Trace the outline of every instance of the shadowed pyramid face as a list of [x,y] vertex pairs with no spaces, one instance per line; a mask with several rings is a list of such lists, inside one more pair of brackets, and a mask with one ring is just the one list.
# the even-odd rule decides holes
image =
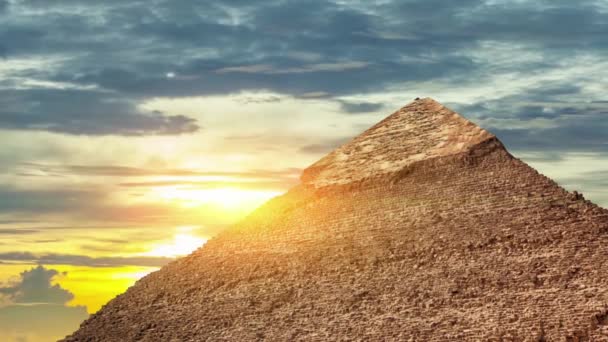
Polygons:
[[67,341],[317,341],[338,340],[397,341],[607,341],[608,330],[608,212],[563,189],[508,153],[497,138],[432,100],[426,99],[413,102],[306,169],[298,186],[262,206],[243,221],[220,234],[192,254],[148,275],[85,322]]
[[494,136],[456,113],[430,98],[417,100],[402,108],[351,141],[337,149],[305,170],[302,177],[304,183],[320,187],[336,184],[344,184],[368,178],[396,172],[413,163],[434,158],[467,152],[473,147],[487,140],[495,138]]

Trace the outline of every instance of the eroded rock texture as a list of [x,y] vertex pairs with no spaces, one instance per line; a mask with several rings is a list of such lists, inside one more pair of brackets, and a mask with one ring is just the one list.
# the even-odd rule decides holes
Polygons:
[[428,98],[412,103],[305,170],[301,184],[257,210],[250,217],[208,242],[204,247],[150,275],[106,305],[65,341],[323,341],[327,340],[414,341],[608,341],[608,212],[561,187],[509,154],[495,137]]

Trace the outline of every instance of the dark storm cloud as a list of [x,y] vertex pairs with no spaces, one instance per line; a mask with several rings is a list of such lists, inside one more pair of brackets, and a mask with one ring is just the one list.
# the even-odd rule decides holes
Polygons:
[[[326,97],[381,91],[395,85],[429,81],[456,87],[489,82],[493,75],[512,72],[538,74],[558,68],[578,55],[602,55],[608,46],[608,13],[599,1],[525,1],[505,4],[473,0],[457,1],[386,1],[379,4],[364,2],[341,4],[327,0],[283,1],[155,1],[153,5],[143,1],[110,1],[85,3],[72,0],[45,1],[46,12],[31,14],[20,13],[17,8],[41,8],[41,0],[22,0],[12,8],[12,16],[0,28],[1,51],[9,62],[24,56],[60,56],[64,58],[53,67],[22,71],[21,77],[72,85],[79,89],[25,89],[3,90],[0,127],[14,129],[38,129],[70,134],[114,134],[127,135],[188,133],[198,130],[198,124],[191,118],[160,113],[143,113],[136,109],[136,104],[156,96],[171,97],[234,93],[239,91],[264,89],[300,97],[306,94],[322,94]],[[486,43],[497,43],[537,54],[541,58],[494,65],[494,52]],[[380,105],[362,101],[341,104],[345,113],[367,112],[381,109]],[[552,118],[556,116],[532,105],[519,111],[529,116]],[[539,92],[540,101],[551,98]],[[486,115],[502,115],[490,109]]]
[[39,255],[27,252],[5,252],[0,254],[0,260],[15,262],[23,262],[39,264],[56,265],[71,265],[97,267],[124,266],[135,266],[158,267],[162,266],[175,259],[166,257],[92,257],[81,255],[57,254],[52,253]]

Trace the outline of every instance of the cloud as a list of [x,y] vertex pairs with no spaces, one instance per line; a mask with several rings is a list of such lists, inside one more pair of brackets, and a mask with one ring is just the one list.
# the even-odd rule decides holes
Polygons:
[[[201,202],[187,198],[170,201],[165,200],[157,194],[144,188],[160,185],[175,185],[185,192],[213,188],[215,185],[193,182],[153,183],[145,184],[146,180],[134,182],[118,182],[114,185],[119,186],[124,183],[120,190],[116,187],[98,187],[81,184],[79,189],[70,190],[52,189],[24,189],[0,186],[0,215],[16,220],[35,217],[39,222],[45,222],[55,229],[72,224],[74,229],[84,229],[82,222],[94,229],[101,229],[107,226],[113,227],[120,226],[127,228],[189,225],[194,224],[216,225],[234,221],[236,213],[230,209],[213,202]],[[275,181],[253,180],[234,183],[222,183],[254,190],[268,190],[269,196],[278,190],[285,189],[298,180],[295,176],[290,178],[279,178]],[[116,201],[117,196],[127,197],[126,201]],[[245,214],[248,207],[239,207]]]
[[299,175],[302,170],[295,168],[289,168],[277,170],[270,170],[230,171],[205,171],[192,169],[145,168],[120,165],[75,165],[67,164],[59,165],[27,162],[20,165],[24,171],[31,175],[49,176],[50,175],[72,175],[95,176],[137,177],[154,176],[191,177],[229,177],[252,178],[266,178],[291,177]]
[[[153,11],[143,2],[120,3],[110,2],[103,6],[65,1],[54,2],[53,10],[30,15],[15,13],[0,32],[8,61],[15,62],[26,56],[38,56],[41,60],[58,55],[63,57],[51,68],[42,67],[23,70],[12,78],[7,78],[3,86],[9,90],[1,101],[0,127],[11,129],[46,130],[65,134],[118,135],[176,134],[196,132],[198,125],[192,118],[137,111],[137,104],[157,96],[176,97],[222,94],[254,89],[269,89],[298,96],[307,93],[345,94],[355,91],[376,90],[398,81],[441,77],[443,67],[468,70],[473,66],[468,59],[456,56],[419,65],[391,61],[396,49],[411,49],[388,40],[364,38],[351,32],[367,32],[373,28],[376,17],[363,10],[335,4],[327,1],[275,2],[203,6],[194,2],[159,1]],[[314,11],[320,15],[304,15],[285,21],[285,13]],[[27,1],[19,8],[36,11],[37,1]],[[48,88],[52,85],[70,85],[67,89]],[[314,62],[303,60],[301,56],[313,56]],[[181,76],[168,79],[167,72]],[[76,40],[72,33],[77,31],[79,35]],[[377,58],[390,51],[386,58]]]
[[33,341],[39,341],[56,339],[66,335],[78,327],[81,322],[88,317],[86,307],[82,306],[71,307],[66,304],[74,298],[73,294],[59,285],[52,283],[55,277],[68,275],[40,265],[29,270],[22,272],[17,280],[11,283],[0,285],[0,297],[0,335],[9,339]]
[[[6,297],[13,303],[33,303],[56,304],[64,304],[73,299],[73,294],[62,288],[57,284],[51,285],[52,278],[60,274],[58,271],[44,268],[43,266],[39,266],[28,271],[21,272],[21,281],[8,287],[0,287],[0,293]],[[66,273],[61,274],[66,276]]]
[[[191,117],[139,111],[138,104],[157,97],[173,98],[225,94],[264,89],[301,98],[305,94],[323,94],[327,98],[382,92],[400,87],[417,88],[424,82],[456,87],[493,83],[491,77],[516,73],[536,74],[559,69],[579,56],[602,56],[607,48],[608,12],[600,2],[524,1],[506,4],[499,1],[386,1],[372,5],[358,1],[345,3],[326,0],[284,1],[233,1],[229,3],[159,0],[152,8],[144,1],[89,3],[67,0],[53,1],[52,10],[40,10],[40,0],[21,1],[0,30],[0,38],[7,61],[14,62],[34,56],[42,60],[60,57],[51,67],[36,67],[22,70],[0,83],[9,93],[1,100],[0,127],[11,129],[46,130],[67,134],[116,135],[182,134],[196,132],[200,125]],[[370,111],[378,106],[345,103],[344,108],[347,113]],[[499,82],[499,88],[510,86]]]
[[218,73],[229,73],[233,72],[248,73],[272,73],[273,68],[269,65],[258,64],[258,65],[237,66],[229,67],[224,67],[215,71]]
[[201,189],[233,188],[237,188],[240,190],[263,190],[267,189],[272,190],[287,188],[295,185],[299,182],[298,178],[293,178],[280,181],[240,181],[226,182],[210,181],[206,182],[186,181],[155,181],[133,182],[126,182],[120,183],[120,186],[131,188],[148,187],[177,187],[196,190]]
[[0,254],[0,260],[6,261],[52,265],[71,265],[97,267],[122,266],[134,266],[157,267],[163,266],[173,260],[173,258],[163,257],[100,257],[92,257],[81,255],[59,254],[50,253],[37,255],[29,252],[5,252]]
[[246,66],[224,67],[216,71],[219,73],[228,73],[232,72],[249,73],[278,74],[293,74],[302,73],[325,72],[337,72],[365,68],[370,64],[365,62],[349,61],[350,62],[328,63],[313,64],[281,69],[282,68],[275,68],[269,65],[250,65]]
[[576,151],[596,152],[608,155],[608,140],[605,134],[608,129],[608,104],[604,101],[597,101],[589,100],[591,94],[582,87],[571,83],[577,80],[560,80],[532,85],[520,93],[465,105],[454,104],[455,108],[464,113],[468,113],[485,128],[497,135],[510,149],[521,151],[543,151],[554,156],[557,152]]
[[248,96],[237,99],[240,103],[247,104],[271,103],[274,103],[282,101],[284,99],[281,97],[276,95],[272,95],[262,96],[256,95],[258,96]]
[[85,90],[55,89],[36,89],[18,90],[4,90],[0,95],[0,127],[5,129],[24,130],[42,130],[60,133],[86,135],[121,135],[130,136],[153,135],[174,135],[196,132],[200,128],[194,119],[181,115],[168,116],[158,112],[143,113],[137,110],[134,104],[123,98],[109,96],[105,93]]
[[385,106],[382,103],[364,102],[340,101],[340,104],[343,111],[350,114],[356,114],[374,112],[380,110]]
[[102,192],[90,190],[61,190],[57,189],[45,190],[33,190],[19,189],[12,187],[0,186],[0,213],[15,212],[20,212],[29,213],[34,212],[38,213],[61,212],[72,209],[77,210],[96,203],[101,203],[105,196]]
[[0,235],[24,235],[37,233],[39,232],[38,230],[28,229],[23,229],[17,228],[13,229],[9,228],[0,228]]
[[579,175],[571,177],[567,177],[560,180],[562,183],[578,187],[579,188],[586,188],[595,189],[595,191],[600,191],[604,192],[604,196],[608,201],[608,170],[600,170],[594,171],[583,172]]
[[86,222],[119,222],[125,225],[130,225],[137,223],[155,224],[173,220],[180,214],[185,214],[170,203],[117,203],[111,200],[112,189],[93,188],[89,189],[85,188],[69,190],[53,189],[22,189],[11,187],[0,187],[0,214],[8,214],[12,218],[31,218],[33,214],[38,220],[50,219],[52,223],[58,217],[69,222],[86,220]]

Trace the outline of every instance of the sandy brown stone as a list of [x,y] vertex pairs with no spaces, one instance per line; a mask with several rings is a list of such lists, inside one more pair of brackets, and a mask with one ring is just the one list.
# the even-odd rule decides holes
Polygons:
[[305,170],[302,179],[305,184],[317,187],[339,184],[344,184],[370,177],[375,177],[401,170],[409,165],[423,160],[467,152],[473,147],[484,141],[494,138],[494,136],[456,113],[430,98],[417,100],[397,111],[348,143],[340,147]]
[[497,138],[429,98],[413,102],[303,171],[302,184],[262,206],[242,222],[218,235],[197,251],[145,277],[82,324],[79,330],[64,341],[257,341],[608,341],[608,211],[561,187],[508,153]]

